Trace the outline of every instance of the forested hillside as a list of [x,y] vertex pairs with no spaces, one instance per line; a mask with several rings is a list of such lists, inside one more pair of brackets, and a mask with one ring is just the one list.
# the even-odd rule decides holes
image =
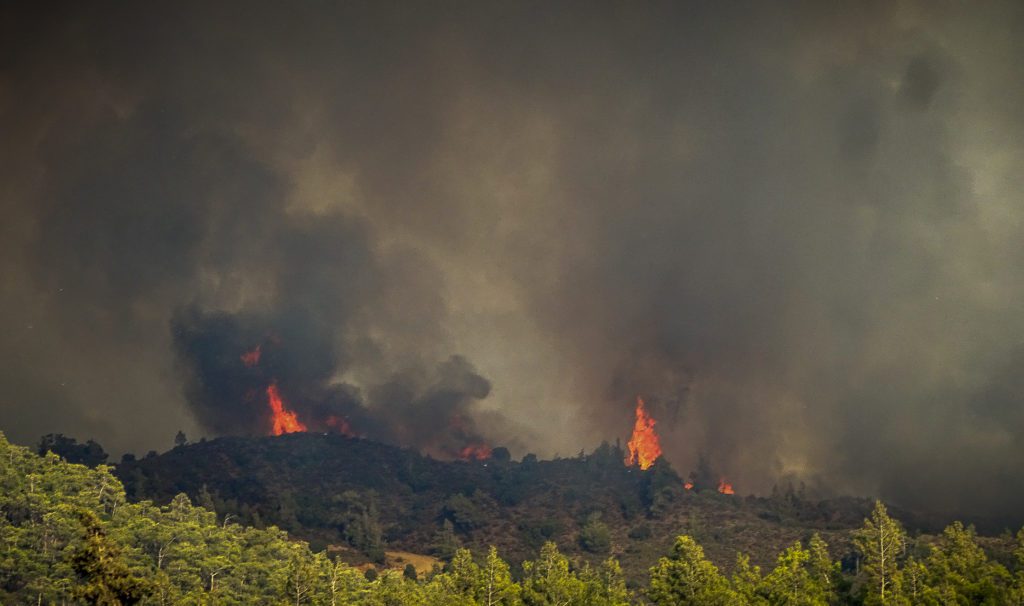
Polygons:
[[[847,535],[855,558],[854,570],[843,569],[819,533],[790,543],[768,568],[751,564],[749,556],[736,553],[728,574],[708,559],[698,542],[686,535],[670,538],[672,545],[650,568],[642,584],[629,586],[614,556],[594,561],[563,553],[554,541],[543,542],[520,566],[510,566],[495,547],[471,551],[457,547],[458,536],[452,538],[453,551],[431,571],[350,566],[330,550],[317,551],[273,526],[258,530],[194,505],[185,493],[177,495],[165,506],[127,501],[124,488],[105,465],[94,468],[68,463],[52,453],[41,456],[7,442],[0,433],[0,598],[4,604],[348,604],[541,605],[708,604],[1024,604],[1024,530],[992,554],[1007,561],[997,562],[979,544],[972,529],[955,522],[939,536],[910,537],[879,502],[861,526]],[[604,542],[602,524],[592,521],[579,539],[582,544]]]
[[756,564],[770,565],[780,549],[817,531],[832,544],[835,557],[850,557],[849,530],[858,526],[871,509],[871,500],[837,499],[816,503],[802,498],[791,486],[770,499],[720,494],[717,489],[719,478],[706,469],[693,475],[694,488],[686,490],[683,479],[662,458],[647,472],[624,465],[622,449],[605,443],[590,453],[547,461],[528,456],[516,463],[499,447],[490,459],[479,461],[437,461],[411,450],[335,435],[297,433],[277,437],[225,438],[175,447],[166,453],[123,462],[115,469],[132,498],[165,503],[182,491],[222,516],[253,526],[277,525],[321,548],[339,544],[353,549],[344,555],[354,564],[382,560],[385,548],[448,557],[457,545],[481,551],[494,544],[515,565],[530,557],[549,539],[569,553],[596,563],[611,554],[619,558],[630,584],[644,584],[648,566],[671,547],[675,534],[686,533],[701,541],[716,564],[731,567],[736,550],[748,552]]

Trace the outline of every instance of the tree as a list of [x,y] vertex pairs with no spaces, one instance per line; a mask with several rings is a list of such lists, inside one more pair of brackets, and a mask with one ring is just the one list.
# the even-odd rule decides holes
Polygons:
[[723,577],[716,566],[705,558],[703,550],[690,536],[677,536],[671,555],[660,559],[657,565],[650,569],[650,581],[648,596],[655,604],[667,606],[703,605],[705,606],[724,605],[734,601],[736,597],[729,587],[728,581]]
[[648,513],[653,517],[659,517],[665,513],[676,499],[680,498],[684,490],[682,481],[665,458],[659,457],[643,476],[642,498]]
[[507,447],[500,446],[493,449],[491,453],[491,460],[495,463],[502,465],[507,465],[511,460],[511,454]]
[[596,568],[586,567],[580,576],[585,585],[585,598],[584,602],[590,606],[628,606],[631,601],[631,596],[624,580],[622,570],[617,560],[609,558]]
[[803,548],[798,540],[779,555],[776,567],[764,580],[765,593],[770,604],[782,606],[824,606],[828,604],[829,594],[826,584],[812,574],[811,553]]
[[320,582],[320,572],[323,568],[323,561],[327,558],[322,554],[317,554],[311,558],[300,548],[294,550],[287,567],[287,582],[286,589],[290,602],[297,606],[306,602]]
[[182,430],[179,430],[175,436],[174,443],[175,447],[179,447],[184,446],[188,444],[187,438],[185,434]]
[[829,554],[827,544],[818,533],[814,533],[808,543],[808,550],[809,554],[808,569],[812,579],[823,592],[830,595],[836,591],[840,574],[840,568],[839,563],[832,560]]
[[353,547],[361,551],[374,561],[382,564],[385,556],[383,535],[381,530],[379,516],[376,506],[375,494],[371,491],[362,498],[356,491],[347,491],[335,499],[342,509],[341,513],[334,518],[340,527],[348,543]]
[[366,597],[362,603],[368,606],[401,606],[425,603],[424,590],[417,584],[406,581],[400,572],[390,570],[382,572],[379,576],[370,586]]
[[584,606],[586,594],[584,584],[570,571],[568,561],[559,551],[555,543],[547,542],[543,546],[537,559],[523,563],[524,578],[522,582],[522,600],[528,606]]
[[458,548],[442,574],[436,574],[429,584],[428,591],[431,595],[431,603],[446,606],[476,606],[474,595],[479,580],[480,572],[479,566],[475,563],[469,550]]
[[197,496],[197,504],[210,512],[216,512],[216,508],[213,496],[209,491],[207,485],[203,483]]
[[865,520],[864,525],[854,536],[854,545],[863,558],[862,571],[865,577],[865,605],[891,605],[905,603],[901,596],[898,559],[904,551],[906,542],[905,534],[899,522],[889,516],[885,507],[880,501],[876,501],[871,516]]
[[471,552],[467,549],[458,549],[449,565],[447,574],[451,581],[451,586],[457,594],[467,596],[471,596],[474,592],[477,582],[479,574],[479,567],[473,560]]
[[95,467],[106,462],[108,455],[98,443],[90,439],[84,444],[79,444],[76,439],[58,434],[47,434],[41,438],[37,448],[38,454],[44,455],[48,452],[53,452],[63,458],[70,463],[82,464],[91,467]]
[[435,534],[433,541],[432,550],[434,554],[441,559],[445,560],[449,560],[454,556],[456,551],[460,546],[458,538],[454,531],[454,525],[449,519],[445,518],[442,522],[441,526]]
[[481,491],[477,490],[471,498],[461,493],[457,493],[446,499],[441,513],[447,518],[451,520],[456,530],[463,533],[468,533],[487,524],[488,516],[481,506],[485,499]]
[[75,548],[71,557],[72,566],[81,581],[75,592],[77,598],[94,605],[127,606],[138,603],[152,591],[151,584],[131,573],[118,548],[108,540],[101,521],[91,510],[80,510],[79,519],[84,531],[83,543]]
[[955,522],[945,529],[937,545],[933,546],[927,564],[931,589],[942,603],[993,604],[1004,604],[1008,601],[1012,582],[1009,572],[1000,564],[990,561],[976,541],[973,527],[965,528],[961,522]]
[[764,594],[763,581],[760,566],[751,566],[749,555],[738,553],[735,567],[732,576],[732,586],[741,603],[751,606],[768,606],[768,601]]
[[698,492],[705,490],[716,490],[719,483],[719,478],[714,472],[707,457],[703,453],[699,453],[698,460],[697,469],[690,473],[689,479],[693,486],[693,490]]
[[478,581],[476,587],[475,596],[477,603],[483,606],[513,606],[519,603],[520,587],[512,580],[508,564],[499,557],[496,547],[490,546],[483,566],[479,568]]
[[599,513],[594,513],[587,517],[587,521],[579,533],[579,543],[582,548],[590,553],[601,554],[605,554],[609,551],[611,544],[610,532],[606,524],[601,521],[601,517]]
[[934,596],[934,592],[927,584],[928,571],[925,565],[912,556],[905,563],[901,572],[903,593],[911,604],[921,604],[928,603],[928,598]]
[[366,578],[356,569],[348,566],[340,560],[330,564],[327,576],[327,589],[331,606],[335,606],[359,603],[366,592]]

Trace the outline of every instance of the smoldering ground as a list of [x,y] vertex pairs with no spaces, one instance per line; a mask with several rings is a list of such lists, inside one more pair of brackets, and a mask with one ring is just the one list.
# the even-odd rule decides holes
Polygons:
[[397,397],[427,408],[453,354],[474,434],[544,455],[573,453],[629,431],[633,396],[646,395],[671,462],[686,471],[702,452],[742,491],[765,491],[782,478],[802,479],[824,491],[877,494],[903,504],[1011,516],[1024,505],[1021,371],[1021,274],[1022,8],[1014,2],[961,6],[909,1],[836,6],[732,4],[442,5],[206,5],[4,7],[0,73],[3,282],[3,428],[22,442],[53,431],[96,437],[113,449],[159,448],[181,426],[194,435],[218,426],[170,327],[173,318],[234,318],[244,342],[273,330],[297,332],[285,342],[300,380],[289,383],[297,406],[343,397],[371,408]]

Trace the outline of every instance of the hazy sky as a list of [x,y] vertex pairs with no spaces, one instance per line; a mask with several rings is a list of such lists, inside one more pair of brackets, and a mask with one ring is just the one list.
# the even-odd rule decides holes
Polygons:
[[298,405],[365,407],[393,441],[421,445],[427,419],[464,417],[465,431],[522,453],[571,455],[628,433],[635,395],[647,396],[670,461],[685,473],[703,452],[740,492],[765,491],[782,478],[800,479],[823,492],[881,495],[903,505],[1017,516],[1024,507],[1024,9],[1020,2],[840,2],[836,3],[288,3],[76,3],[40,9],[6,3],[0,10],[0,388],[0,430],[26,444],[51,431],[100,440],[111,452],[165,450],[179,427],[192,437],[253,428],[208,376],[255,337],[285,341],[289,392]]

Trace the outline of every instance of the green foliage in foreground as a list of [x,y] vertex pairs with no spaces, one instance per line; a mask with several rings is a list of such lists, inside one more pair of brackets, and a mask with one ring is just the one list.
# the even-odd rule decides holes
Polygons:
[[618,564],[612,559],[598,567],[574,568],[552,543],[545,545],[537,562],[527,562],[528,571],[521,584],[513,581],[509,566],[493,548],[479,561],[468,550],[456,549],[448,566],[417,581],[415,571],[386,571],[373,576],[309,549],[306,543],[291,540],[277,528],[262,530],[218,521],[214,513],[193,505],[185,495],[178,495],[168,506],[158,507],[149,502],[128,503],[122,486],[104,465],[94,468],[68,463],[53,453],[41,456],[9,443],[0,433],[0,604],[216,604],[369,605],[429,604],[459,606],[498,606],[560,604],[620,605],[630,603]]
[[[937,540],[922,541],[908,549],[910,542],[899,522],[889,516],[880,501],[854,538],[859,560],[857,573],[846,577],[842,575],[838,564],[832,561],[823,540],[816,534],[804,545],[797,541],[781,553],[773,570],[765,576],[740,553],[731,578],[727,578],[716,566],[705,558],[702,548],[688,536],[678,536],[671,554],[662,558],[652,569],[647,597],[657,605],[758,605],[825,606],[832,604],[855,604],[897,606],[1024,605],[1024,530],[1017,534],[1016,575],[997,562],[991,561],[978,544],[973,530],[957,522],[949,526]],[[920,559],[914,555],[915,550],[924,555]]]
[[[412,570],[366,574],[294,540],[275,528],[263,530],[218,521],[216,515],[179,495],[167,506],[127,502],[123,488],[104,465],[94,469],[68,463],[52,453],[41,457],[10,443],[0,433],[0,604],[193,604],[356,605],[377,606],[422,604],[444,606],[613,606],[647,603],[662,605],[821,605],[847,603],[899,605],[1024,604],[1024,530],[1018,536],[1017,573],[987,558],[971,530],[955,523],[930,544],[912,545],[901,527],[880,503],[854,539],[861,557],[858,574],[843,576],[820,537],[792,544],[779,555],[775,568],[765,575],[741,553],[729,578],[706,558],[700,545],[687,535],[678,537],[671,552],[651,568],[650,584],[637,597],[627,588],[617,561],[611,558],[596,566],[571,561],[550,541],[542,547],[535,560],[524,562],[518,580],[493,546],[485,556],[455,548],[446,567],[420,577]],[[592,552],[607,551],[606,529],[596,518],[586,544]]]

